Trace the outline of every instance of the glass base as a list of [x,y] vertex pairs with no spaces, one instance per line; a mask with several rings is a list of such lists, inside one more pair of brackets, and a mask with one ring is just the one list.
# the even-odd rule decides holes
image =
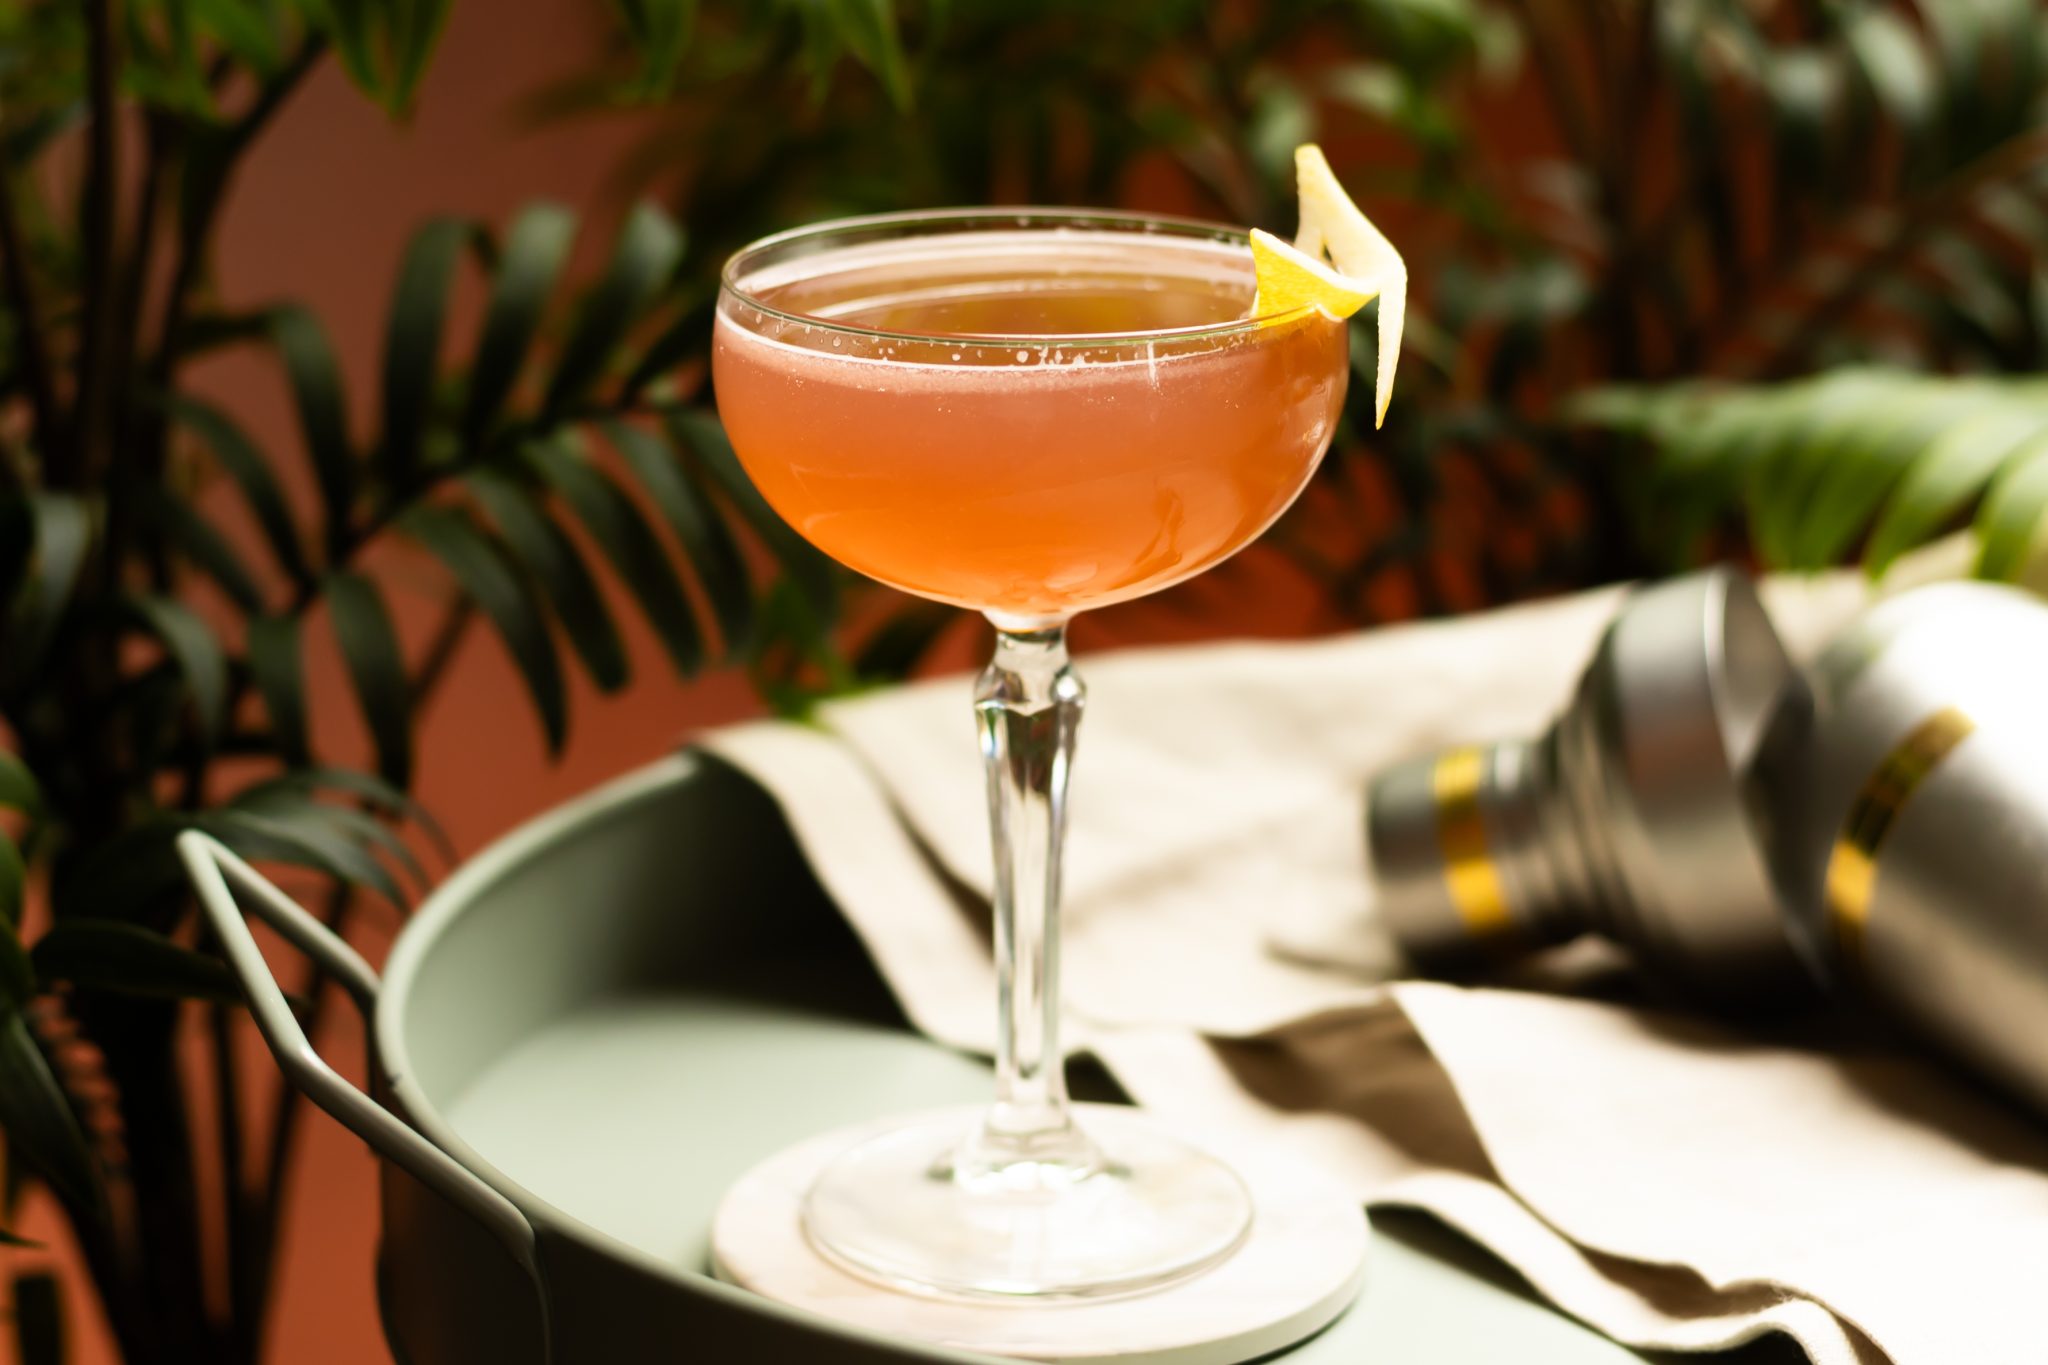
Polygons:
[[803,1203],[805,1231],[820,1251],[854,1272],[911,1290],[975,1297],[1091,1298],[1138,1293],[1179,1281],[1219,1263],[1241,1244],[1251,1227],[1252,1200],[1240,1178],[1224,1163],[1119,1106],[1086,1106],[1088,1137],[1071,1130],[1051,1144],[1035,1144],[1014,1160],[991,1154],[1019,1150],[984,1128],[983,1110],[929,1117],[866,1139],[826,1165]]

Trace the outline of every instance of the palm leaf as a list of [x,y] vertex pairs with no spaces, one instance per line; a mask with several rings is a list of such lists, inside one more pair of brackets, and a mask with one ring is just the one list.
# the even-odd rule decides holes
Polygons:
[[195,952],[146,927],[123,921],[73,917],[53,927],[40,938],[29,955],[39,979],[138,996],[239,1003],[244,996],[232,971],[220,960]]
[[602,691],[611,692],[623,686],[630,676],[628,661],[610,612],[579,549],[544,511],[526,487],[494,471],[485,470],[470,474],[464,482],[496,526],[515,558],[546,592],[557,618],[593,681]]
[[647,346],[619,387],[620,404],[635,402],[656,381],[671,374],[682,362],[702,348],[711,331],[714,298],[706,297],[684,307]]
[[280,64],[281,50],[273,19],[264,0],[191,0],[192,12],[200,27],[219,42],[226,51],[261,76],[271,75]]
[[376,751],[379,772],[401,790],[409,786],[412,766],[411,695],[399,639],[381,592],[368,580],[351,572],[329,575],[324,587],[335,633]]
[[269,861],[310,868],[348,884],[371,887],[395,905],[404,906],[406,897],[393,876],[351,831],[340,830],[325,814],[271,805],[259,811],[234,808],[204,813],[192,819],[189,825],[214,835],[236,852],[253,861]]
[[575,217],[568,209],[542,203],[528,208],[513,222],[500,256],[489,303],[470,375],[463,425],[466,441],[475,446],[483,441],[515,385],[548,298],[575,235]]
[[232,799],[230,804],[260,803],[279,793],[301,794],[327,790],[359,798],[371,808],[414,822],[424,831],[445,860],[455,861],[456,853],[448,834],[427,807],[374,773],[327,766],[293,768],[245,788]]
[[1997,476],[1983,502],[1977,521],[1981,544],[1977,573],[1986,578],[2015,579],[2022,573],[2048,510],[2048,452],[2039,451],[2015,456]]
[[1993,407],[1954,426],[1913,460],[1876,523],[1864,556],[1871,574],[1880,574],[1903,553],[1937,535],[1967,504],[1981,495],[1994,475],[2007,464],[2022,461],[2048,446],[2048,406],[2038,406],[2032,411]]
[[244,612],[253,615],[262,611],[262,592],[232,543],[185,498],[167,489],[151,484],[135,490],[144,515],[152,517],[161,527],[170,546],[214,580],[231,601]]
[[511,567],[501,546],[479,529],[466,512],[446,506],[425,506],[414,509],[401,520],[400,527],[442,561],[464,591],[491,620],[525,682],[541,718],[550,753],[558,753],[566,732],[566,700],[560,667],[543,608],[526,581]]
[[438,369],[449,286],[459,257],[471,231],[467,223],[441,218],[424,225],[408,244],[392,303],[384,351],[382,456],[387,477],[402,489],[414,477],[420,461],[421,441],[431,406]]
[[691,477],[671,446],[650,432],[626,422],[610,422],[604,428],[609,443],[619,452],[664,518],[694,567],[716,616],[727,653],[738,653],[745,648],[752,629],[753,593],[740,552],[718,513]]
[[702,641],[686,593],[665,550],[634,504],[610,477],[577,456],[564,440],[532,443],[526,454],[538,473],[569,505],[636,599],[678,671],[693,674],[703,663]]
[[295,616],[272,616],[253,619],[247,627],[245,647],[250,670],[269,718],[273,743],[287,762],[301,767],[308,761],[309,747],[300,621]]
[[612,0],[612,5],[637,49],[641,65],[629,93],[640,99],[656,98],[668,92],[673,84],[695,22],[697,6],[696,0]]
[[364,93],[381,102],[388,102],[389,96],[378,56],[379,36],[375,22],[378,6],[371,0],[328,0],[318,11],[326,21],[326,30],[346,74]]
[[673,272],[683,253],[683,234],[667,216],[649,204],[636,205],[623,226],[607,271],[584,300],[561,354],[543,404],[548,414],[560,413],[587,394],[628,332]]
[[1897,12],[1873,6],[1859,9],[1844,23],[1842,34],[1861,82],[1892,123],[1914,142],[1924,135],[1935,114],[1938,96],[1938,81],[1925,47],[1911,26]]
[[832,562],[788,525],[760,494],[740,463],[721,425],[713,415],[689,409],[669,415],[668,428],[678,447],[693,456],[759,536],[801,590],[814,617],[821,622],[835,619],[838,606],[838,573]]
[[8,634],[8,656],[1,667],[10,683],[18,684],[35,676],[70,603],[92,539],[92,516],[83,500],[64,493],[36,492],[27,499],[32,557],[26,582],[14,601],[14,618]]
[[[312,841],[352,880],[366,880],[372,875],[366,870],[379,852],[391,858],[422,888],[430,881],[416,856],[397,831],[372,811],[318,800],[307,790],[280,786],[240,793],[228,808],[263,821],[267,828],[287,830]],[[354,846],[355,853],[337,852],[346,846]]]
[[222,410],[185,394],[166,399],[166,411],[203,442],[246,500],[280,568],[302,587],[312,579],[285,497],[267,458]]
[[195,710],[202,744],[210,747],[217,736],[224,718],[228,681],[227,657],[213,631],[190,609],[171,599],[147,595],[129,598],[129,607],[143,626],[161,642],[183,677]]
[[452,0],[405,0],[405,4],[383,0],[328,0],[321,4],[307,6],[332,41],[347,76],[363,91],[393,115],[409,111],[431,54],[446,23]]
[[[806,6],[806,12],[819,11],[818,23],[821,29],[829,23],[839,47],[850,53],[878,78],[893,105],[900,110],[909,108],[912,96],[908,64],[899,33],[893,0],[825,0],[821,6]],[[818,46],[819,60],[832,49]]]
[[394,63],[392,86],[393,104],[401,111],[411,108],[421,80],[452,9],[452,0],[411,0],[395,9],[398,16],[393,35]]
[[95,1219],[105,1217],[106,1199],[100,1172],[75,1114],[19,1009],[0,1010],[0,1131],[6,1132],[9,1148],[72,1207]]
[[[1833,563],[1849,552],[1875,512],[1923,450],[1971,412],[1974,399],[1967,385],[1957,384],[1950,391],[1933,395],[1910,391],[1877,395],[1862,412],[1844,421],[1842,433],[1824,448],[1830,457],[1826,465],[1817,464],[1806,487],[1811,488],[1814,512],[1797,531],[1791,562],[1810,568]],[[1845,448],[1860,452],[1852,458],[1832,458]]]
[[2048,383],[2032,379],[1953,378],[1863,370],[1774,386],[1637,388],[1598,390],[1570,407],[1577,423],[1614,432],[1649,448],[1663,497],[1689,502],[1709,515],[1725,514],[1737,502],[1748,509],[1750,529],[1766,564],[1815,568],[1863,543],[1861,559],[1872,574],[1881,572],[1905,552],[1946,532],[1975,508],[1980,574],[2010,578],[2021,573],[2048,506]]
[[350,529],[358,484],[358,472],[349,433],[339,368],[324,327],[307,309],[289,305],[272,315],[272,335],[287,372],[305,444],[322,497],[326,523],[325,542],[330,563],[340,559]]
[[15,755],[0,751],[0,807],[13,809],[33,816],[41,810],[42,801],[39,785],[30,769]]

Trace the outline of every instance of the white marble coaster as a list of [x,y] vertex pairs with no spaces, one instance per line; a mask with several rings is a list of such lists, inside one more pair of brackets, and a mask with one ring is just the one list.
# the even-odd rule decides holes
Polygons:
[[1128,1365],[1233,1365],[1281,1350],[1326,1327],[1354,1301],[1363,1283],[1370,1228],[1362,1209],[1340,1189],[1297,1167],[1218,1147],[1243,1178],[1256,1204],[1252,1230],[1236,1252],[1209,1270],[1159,1290],[1109,1300],[1068,1300],[1039,1304],[917,1295],[870,1282],[823,1258],[799,1225],[801,1198],[824,1162],[864,1138],[906,1122],[900,1117],[830,1132],[778,1153],[749,1171],[729,1190],[715,1217],[712,1239],[715,1271],[720,1278],[770,1298],[869,1329],[960,1349],[1027,1360]]

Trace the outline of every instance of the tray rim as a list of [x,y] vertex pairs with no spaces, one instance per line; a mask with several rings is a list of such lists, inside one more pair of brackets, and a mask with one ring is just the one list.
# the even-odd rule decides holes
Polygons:
[[426,959],[443,935],[490,887],[530,859],[601,821],[629,810],[711,770],[700,754],[686,748],[661,756],[525,820],[488,843],[431,892],[398,935],[383,970],[371,1030],[371,1064],[403,1121],[516,1206],[540,1235],[562,1238],[671,1282],[684,1290],[823,1338],[849,1338],[899,1354],[906,1361],[977,1363],[989,1358],[895,1337],[780,1303],[667,1260],[594,1227],[511,1178],[464,1140],[414,1079],[402,1024],[402,1007]]

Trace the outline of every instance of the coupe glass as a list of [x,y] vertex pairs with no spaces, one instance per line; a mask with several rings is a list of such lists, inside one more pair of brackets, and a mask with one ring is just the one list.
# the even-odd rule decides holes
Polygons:
[[[983,612],[997,629],[995,653],[974,694],[994,844],[994,943],[999,991],[995,1103],[982,1114],[910,1123],[853,1147],[827,1165],[803,1204],[807,1235],[826,1255],[870,1277],[911,1289],[980,1296],[1095,1296],[1139,1291],[1190,1276],[1228,1256],[1251,1226],[1249,1193],[1228,1166],[1135,1113],[1093,1109],[1085,1132],[1068,1106],[1059,1040],[1058,905],[1067,780],[1085,691],[1066,653],[1065,626],[1077,611],[1150,593],[1202,571],[1258,536],[1300,492],[1329,443],[1347,383],[1347,328],[1313,309],[1247,319],[1255,284],[1244,232],[1186,220],[1082,211],[984,210],[893,215],[829,222],[768,238],[737,254],[725,267],[713,352],[718,408],[737,453],[762,494],[795,529],[841,563],[902,590]],[[1132,972],[1172,970],[1171,962],[1131,962]]]

